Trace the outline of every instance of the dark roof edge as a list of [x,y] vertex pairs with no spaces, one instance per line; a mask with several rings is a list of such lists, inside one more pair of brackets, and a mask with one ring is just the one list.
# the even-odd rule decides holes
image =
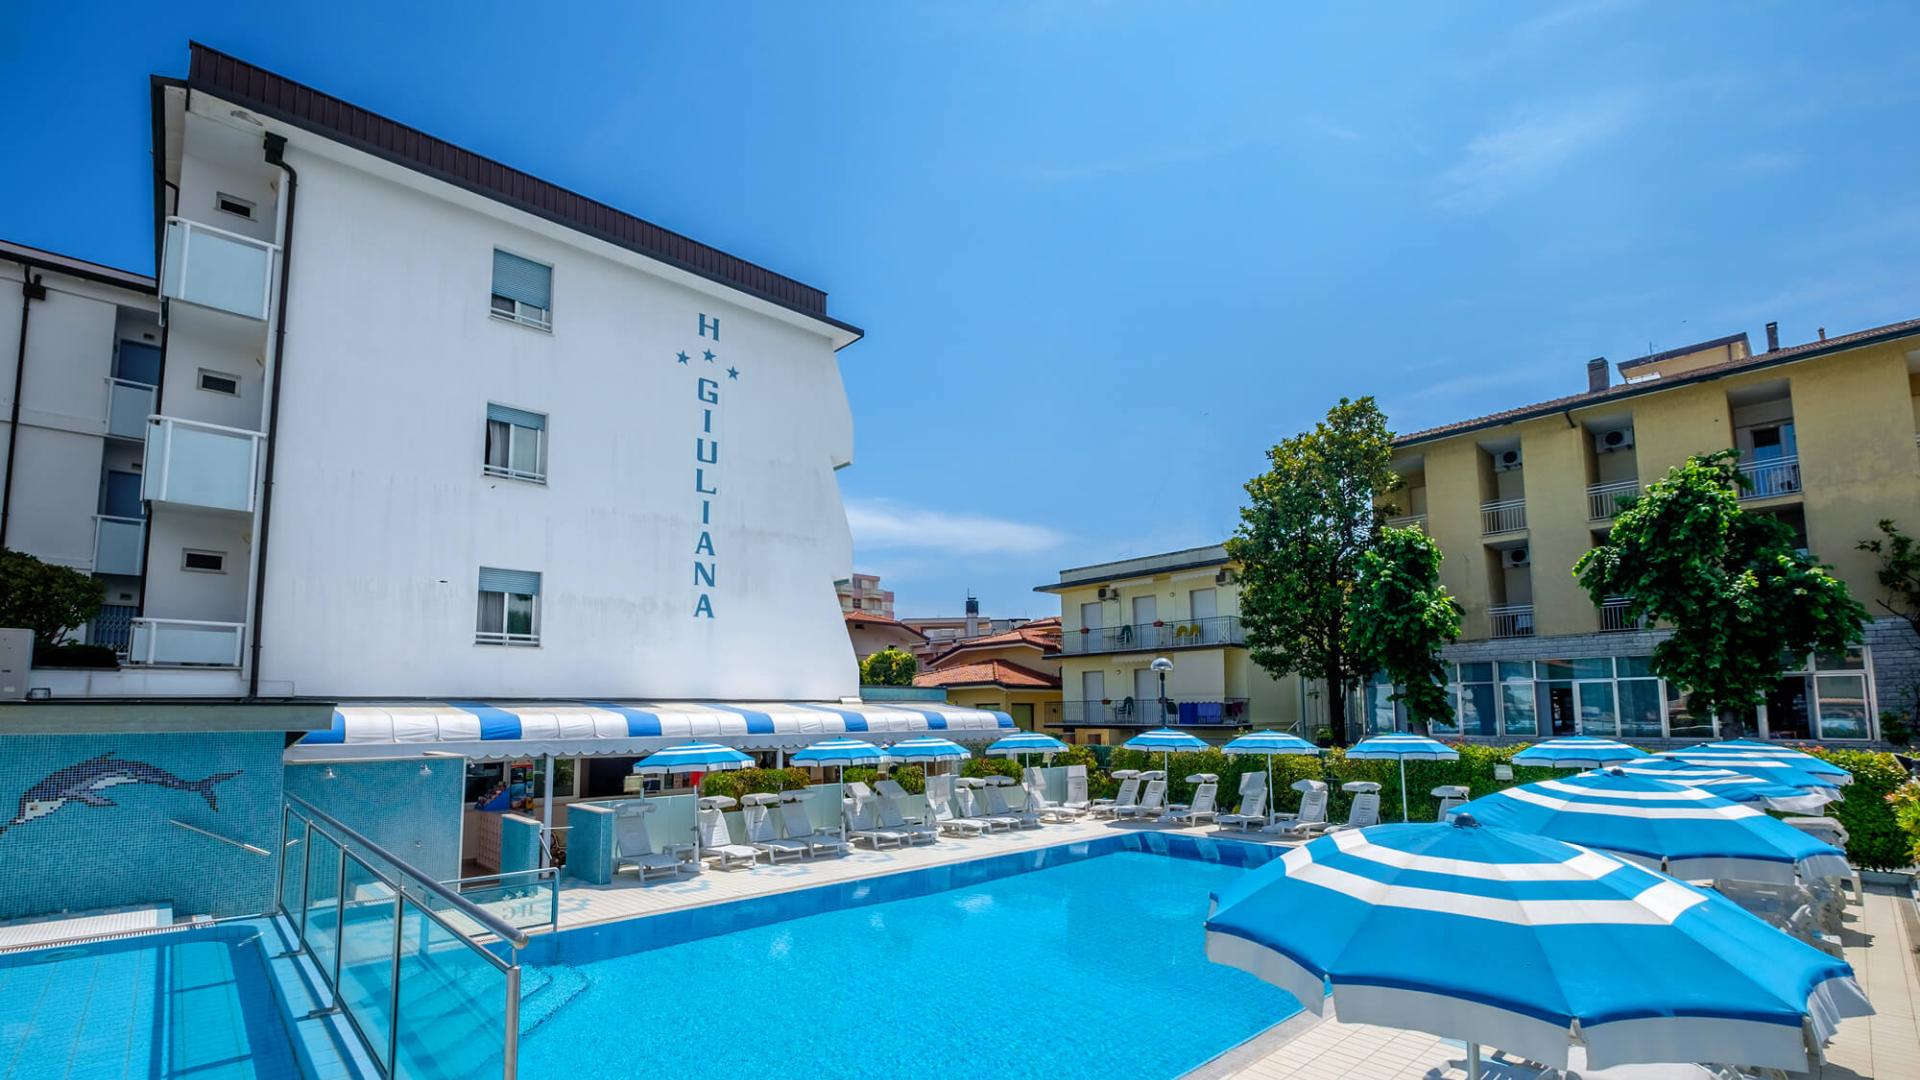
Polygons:
[[82,279],[137,293],[157,294],[157,281],[150,276],[16,242],[0,240],[0,260],[16,263],[25,267]]
[[1877,345],[1905,337],[1920,335],[1920,320],[1910,320],[1847,336],[1790,348],[1671,377],[1624,384],[1606,393],[1547,402],[1461,424],[1419,432],[1393,440],[1395,449],[1404,448],[1654,393],[1673,388]]
[[1033,592],[1054,593],[1113,581],[1140,578],[1148,578],[1200,568],[1229,565],[1233,562],[1232,557],[1226,557],[1136,570],[1074,580],[1070,582],[1058,582],[1035,586]]
[[1747,332],[1741,331],[1714,339],[1663,351],[1620,362],[1617,366],[1623,373],[1630,368],[1638,367],[1668,359],[1730,345],[1736,342],[1746,343],[1750,344]]
[[[250,110],[586,235],[615,245],[850,333],[858,339],[865,331],[826,314],[827,293],[603,203],[259,67],[192,40],[188,86]],[[381,136],[391,138],[396,145],[383,145]]]

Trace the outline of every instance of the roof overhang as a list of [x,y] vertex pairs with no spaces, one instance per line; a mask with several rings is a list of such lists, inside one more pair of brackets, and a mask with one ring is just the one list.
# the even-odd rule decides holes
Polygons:
[[225,699],[96,699],[0,702],[0,734],[37,734],[285,732],[313,732],[327,729],[336,710],[332,702],[268,702]]

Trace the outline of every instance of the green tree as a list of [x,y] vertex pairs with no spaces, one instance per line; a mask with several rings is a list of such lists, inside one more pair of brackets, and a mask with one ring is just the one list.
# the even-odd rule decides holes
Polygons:
[[1676,467],[1616,516],[1607,544],[1582,556],[1572,571],[1597,605],[1606,597],[1626,597],[1628,618],[1666,622],[1675,632],[1652,653],[1653,672],[1690,691],[1689,711],[1699,718],[1758,706],[1774,683],[1783,657],[1814,652],[1839,652],[1860,639],[1867,613],[1826,566],[1797,550],[1791,530],[1774,516],[1744,512],[1738,502],[1738,452],[1726,450],[1694,457]]
[[1376,543],[1381,525],[1375,502],[1393,486],[1391,433],[1371,396],[1356,400],[1342,399],[1315,428],[1275,445],[1268,453],[1269,469],[1245,484],[1249,502],[1241,511],[1241,523],[1226,547],[1241,569],[1241,619],[1253,661],[1274,675],[1295,674],[1325,681],[1335,743],[1345,745],[1345,703],[1349,688],[1364,671],[1348,648],[1349,594],[1359,573],[1362,555]]
[[1876,580],[1888,590],[1888,598],[1876,601],[1887,611],[1907,621],[1916,634],[1920,634],[1920,547],[1916,547],[1916,540],[1902,532],[1892,519],[1882,519],[1877,524],[1882,537],[1859,541],[1858,549],[1875,554],[1881,560]]
[[1350,595],[1348,650],[1363,669],[1384,674],[1398,687],[1393,699],[1404,704],[1415,729],[1425,733],[1433,722],[1453,717],[1441,648],[1459,638],[1461,612],[1438,578],[1443,555],[1437,543],[1418,528],[1383,528],[1374,547],[1361,553],[1355,586]]
[[861,682],[866,685],[893,686],[912,686],[917,670],[917,660],[909,653],[892,645],[868,656],[861,664]]
[[105,598],[105,583],[82,572],[46,563],[20,551],[0,550],[0,626],[32,629],[36,646],[49,647],[60,643],[66,634],[96,617]]

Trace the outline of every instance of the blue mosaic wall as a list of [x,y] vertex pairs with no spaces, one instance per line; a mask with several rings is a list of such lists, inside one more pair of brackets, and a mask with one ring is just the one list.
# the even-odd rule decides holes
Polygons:
[[315,804],[439,881],[461,877],[461,837],[464,785],[464,761],[459,759],[415,760],[286,765],[286,790]]
[[270,732],[206,734],[16,735],[0,738],[0,919],[150,903],[170,903],[176,914],[241,915],[263,911],[272,903],[276,862],[171,825],[173,818],[272,852],[278,847],[283,735]]

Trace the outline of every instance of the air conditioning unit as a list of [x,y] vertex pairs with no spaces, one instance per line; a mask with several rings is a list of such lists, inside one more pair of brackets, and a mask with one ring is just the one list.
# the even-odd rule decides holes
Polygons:
[[1102,601],[1115,600],[1119,600],[1119,592],[1116,588],[1106,587],[1099,587],[1098,594],[1098,599]]
[[1499,451],[1495,456],[1495,471],[1508,471],[1520,468],[1522,464],[1521,452],[1517,449]]
[[1237,577],[1232,570],[1226,569],[1222,569],[1216,573],[1214,580],[1217,585],[1226,585],[1236,583]]
[[1529,550],[1524,547],[1507,550],[1503,554],[1503,564],[1510,568],[1518,568],[1527,566],[1529,561]]
[[1594,435],[1594,445],[1597,453],[1608,453],[1632,447],[1635,443],[1632,428],[1599,432]]

